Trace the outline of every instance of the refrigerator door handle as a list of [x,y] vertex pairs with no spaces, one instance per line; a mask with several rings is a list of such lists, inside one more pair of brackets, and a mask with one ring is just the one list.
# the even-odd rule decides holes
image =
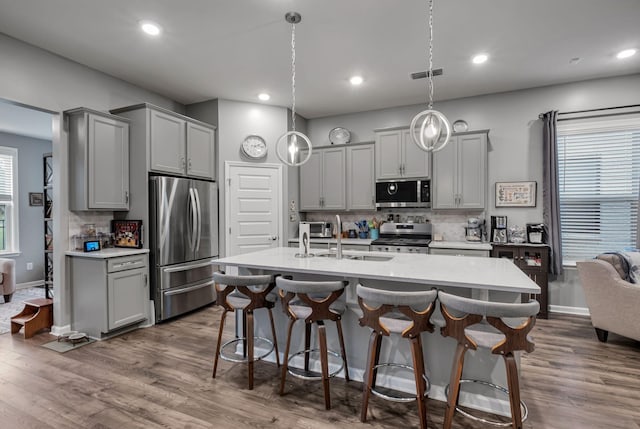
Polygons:
[[202,211],[200,201],[199,192],[197,188],[194,188],[194,192],[197,218],[197,226],[196,233],[195,237],[196,237],[194,248],[195,252],[199,251],[200,247],[201,238],[202,230]]
[[196,220],[197,216],[195,202],[194,189],[189,187],[189,192],[187,212],[188,224],[188,236],[189,248],[191,252],[195,252],[196,230]]
[[192,286],[182,288],[169,291],[165,292],[164,293],[165,296],[170,296],[189,292],[195,290],[200,289],[207,286],[213,285],[216,281],[210,280],[205,283],[199,284]]

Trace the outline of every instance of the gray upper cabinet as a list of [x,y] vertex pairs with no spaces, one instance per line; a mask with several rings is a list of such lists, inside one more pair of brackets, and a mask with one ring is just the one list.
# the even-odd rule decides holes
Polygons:
[[346,150],[347,164],[347,210],[375,210],[375,166],[374,145],[369,144],[367,145],[347,146]]
[[215,131],[211,128],[192,122],[186,122],[187,161],[187,175],[211,179],[215,179],[215,143]]
[[375,150],[376,170],[376,179],[380,180],[410,178],[421,178],[430,177],[430,153],[423,151],[417,147],[411,138],[408,127],[386,130],[376,130]]
[[149,110],[150,125],[150,170],[181,175],[185,175],[186,159],[186,121],[183,119],[170,114],[151,109]]
[[326,210],[346,210],[346,151],[344,147],[315,148],[308,162],[300,167],[300,211]]
[[79,108],[64,112],[68,121],[69,139],[69,209],[73,211],[94,210],[129,210],[129,124],[126,119],[84,108]]
[[148,154],[148,170],[153,172],[215,180],[216,176],[215,163],[215,127],[156,106],[144,104],[112,110],[112,112],[131,119],[133,125],[135,129],[136,143],[145,141]]
[[444,149],[434,153],[433,162],[432,197],[432,209],[463,209],[472,210],[485,208],[487,179],[487,131],[481,132],[455,135]]

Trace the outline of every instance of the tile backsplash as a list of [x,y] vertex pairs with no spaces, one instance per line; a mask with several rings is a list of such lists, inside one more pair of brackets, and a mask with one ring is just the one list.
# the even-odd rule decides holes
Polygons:
[[[421,216],[422,218],[431,222],[433,226],[433,234],[442,234],[444,241],[465,241],[465,232],[464,227],[467,223],[467,219],[471,217],[477,217],[481,218],[485,217],[477,212],[445,213],[439,213],[422,210],[400,209],[402,210],[385,209],[380,211],[344,212],[339,212],[343,225],[343,230],[356,229],[353,223],[364,219],[372,220],[374,216],[377,220],[386,220],[389,214],[400,215],[400,222],[406,222],[409,217]],[[303,215],[301,220],[334,222],[336,213],[318,212],[308,212]]]

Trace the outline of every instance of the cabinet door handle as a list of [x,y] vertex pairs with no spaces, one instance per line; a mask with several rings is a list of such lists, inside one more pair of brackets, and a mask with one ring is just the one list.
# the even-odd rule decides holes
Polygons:
[[145,287],[148,283],[148,275],[146,274],[144,274],[144,281]]
[[188,160],[188,170],[190,171],[192,168],[192,161],[190,157]]
[[185,159],[186,158],[182,157],[180,158],[182,167],[184,168],[186,164]]
[[127,191],[125,191],[125,203],[129,203],[129,192]]

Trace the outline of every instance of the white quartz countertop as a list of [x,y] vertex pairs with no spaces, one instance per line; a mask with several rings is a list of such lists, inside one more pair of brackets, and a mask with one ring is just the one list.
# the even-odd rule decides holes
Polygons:
[[456,241],[432,241],[429,245],[430,248],[439,248],[458,249],[481,250],[492,250],[492,247],[491,243],[485,242],[478,242]]
[[[459,287],[523,293],[540,293],[539,286],[510,261],[502,258],[470,257],[463,258],[454,256],[399,253],[343,251],[343,255],[371,255],[393,257],[388,261],[367,261],[348,259],[337,259],[324,257],[298,258],[294,256],[299,250],[295,248],[278,247],[219,259],[215,262],[223,265],[292,273],[303,273],[354,278],[385,280],[392,282],[420,283],[430,287]],[[313,250],[316,255],[329,252],[322,250]]]
[[140,254],[149,253],[149,249],[139,249],[117,248],[107,248],[99,251],[89,252],[77,251],[71,250],[65,252],[65,255],[69,256],[90,258],[105,259],[117,257],[135,255]]
[[[371,244],[371,239],[347,238],[342,238],[341,241],[344,244],[351,244],[367,246]],[[336,244],[338,239],[332,238],[310,238],[310,242],[315,243],[323,243]],[[291,242],[298,243],[300,238],[292,238],[288,240]]]

